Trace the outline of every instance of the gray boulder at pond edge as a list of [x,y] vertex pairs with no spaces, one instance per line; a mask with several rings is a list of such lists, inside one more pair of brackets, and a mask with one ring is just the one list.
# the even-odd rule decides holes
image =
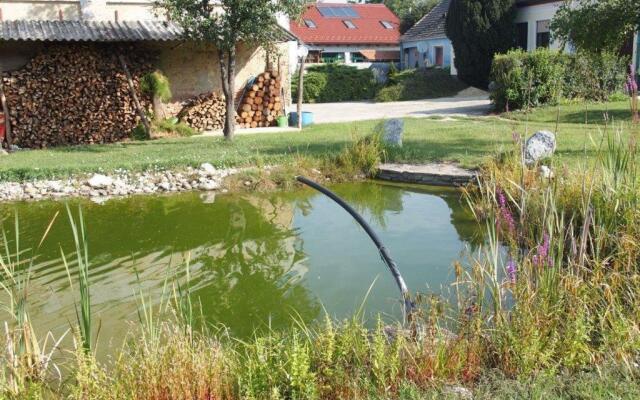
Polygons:
[[402,147],[402,139],[404,127],[404,121],[400,119],[389,119],[384,122],[383,131],[383,141],[387,144],[394,146]]
[[526,165],[531,165],[541,160],[552,156],[556,148],[556,141],[555,134],[549,131],[538,131],[526,140],[524,150],[524,157]]

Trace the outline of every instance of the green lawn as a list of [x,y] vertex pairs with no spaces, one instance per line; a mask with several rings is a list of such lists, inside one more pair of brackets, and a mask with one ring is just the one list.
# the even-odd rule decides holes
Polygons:
[[[355,138],[372,132],[378,121],[315,125],[299,132],[240,135],[230,144],[219,137],[199,137],[141,141],[103,145],[84,146],[24,151],[0,158],[0,179],[9,180],[64,176],[77,173],[101,171],[108,172],[121,168],[136,171],[152,168],[177,168],[198,165],[203,162],[210,162],[217,166],[238,166],[287,163],[300,155],[317,160],[334,155]],[[388,152],[391,161],[421,162],[441,160],[458,162],[469,167],[477,166],[486,158],[510,146],[513,132],[532,132],[538,129],[555,130],[557,108],[542,108],[529,114],[513,113],[495,117],[447,120],[427,119],[405,119],[404,148]],[[583,157],[585,145],[589,151],[594,150],[590,137],[601,137],[603,112],[608,109],[616,116],[616,126],[622,125],[629,131],[629,113],[625,108],[626,103],[589,104],[589,123],[585,125],[579,115],[585,109],[585,105],[572,105],[560,107],[558,160],[571,163]]]

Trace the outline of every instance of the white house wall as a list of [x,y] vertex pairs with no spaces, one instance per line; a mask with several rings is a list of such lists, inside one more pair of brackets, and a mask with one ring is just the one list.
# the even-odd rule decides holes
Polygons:
[[[536,49],[536,21],[552,20],[559,7],[563,4],[562,0],[550,3],[523,7],[518,9],[515,22],[518,23],[528,22],[527,47],[527,51],[532,51]],[[558,49],[561,44],[557,41],[553,40],[552,36],[550,46],[551,49]]]

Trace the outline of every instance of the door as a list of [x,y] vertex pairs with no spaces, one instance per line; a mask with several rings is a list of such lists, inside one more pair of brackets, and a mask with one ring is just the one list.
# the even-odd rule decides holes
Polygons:
[[438,66],[443,66],[444,62],[443,46],[437,46],[435,48],[434,46],[435,54],[435,65]]

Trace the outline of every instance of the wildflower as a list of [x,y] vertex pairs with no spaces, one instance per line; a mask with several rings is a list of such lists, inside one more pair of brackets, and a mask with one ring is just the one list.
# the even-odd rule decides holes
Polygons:
[[515,220],[507,204],[507,200],[505,195],[501,188],[496,188],[496,196],[498,201],[499,211],[496,222],[499,226],[501,222],[504,228],[511,234],[513,235],[516,229]]
[[517,265],[514,260],[509,260],[506,266],[506,269],[507,275],[509,279],[512,283],[515,283],[516,279]]
[[553,267],[553,261],[551,258],[549,253],[550,245],[549,235],[545,232],[543,235],[543,241],[541,245],[537,249],[536,253],[532,259],[534,265],[541,267],[546,264]]
[[625,90],[629,96],[633,96],[638,90],[638,86],[635,78],[635,74],[632,72],[630,72],[627,77],[627,79],[625,85]]

